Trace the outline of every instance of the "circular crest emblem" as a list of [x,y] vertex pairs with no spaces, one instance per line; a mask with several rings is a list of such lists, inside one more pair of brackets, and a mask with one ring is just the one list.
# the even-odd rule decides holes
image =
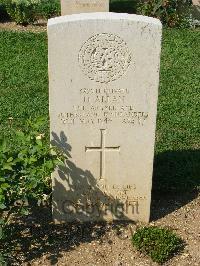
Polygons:
[[103,83],[107,83],[118,79],[125,73],[129,66],[131,62],[131,54],[125,41],[117,35],[108,33],[100,33],[102,34],[97,34],[93,36],[86,41],[81,48],[79,52],[78,58],[80,66],[84,74],[89,78],[97,82]]

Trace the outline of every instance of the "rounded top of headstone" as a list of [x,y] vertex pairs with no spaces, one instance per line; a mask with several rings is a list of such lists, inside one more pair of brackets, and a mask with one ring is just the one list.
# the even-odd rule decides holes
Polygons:
[[138,22],[143,22],[149,24],[153,24],[162,27],[162,25],[159,19],[154,18],[140,15],[130,14],[122,13],[102,12],[99,12],[95,13],[87,13],[75,14],[63,16],[58,17],[49,19],[48,22],[48,27],[51,26],[68,22],[78,21],[85,20],[102,20],[100,19],[106,20],[104,19],[111,20],[124,20],[122,19],[127,20]]

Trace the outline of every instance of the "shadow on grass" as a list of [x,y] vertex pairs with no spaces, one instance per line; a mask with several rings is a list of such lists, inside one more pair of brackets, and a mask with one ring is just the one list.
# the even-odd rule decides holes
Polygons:
[[170,151],[159,154],[155,156],[154,165],[153,186],[152,197],[152,201],[151,220],[156,220],[176,210],[185,205],[197,197],[199,192],[200,184],[200,150],[184,150],[182,151]]
[[136,8],[138,1],[139,0],[111,0],[110,3],[110,12],[123,13],[136,13]]

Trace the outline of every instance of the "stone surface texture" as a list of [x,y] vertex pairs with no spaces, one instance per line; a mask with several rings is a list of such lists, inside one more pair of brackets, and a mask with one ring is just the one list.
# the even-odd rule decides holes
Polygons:
[[200,0],[193,0],[193,5],[195,5],[200,6]]
[[61,0],[61,12],[62,16],[67,15],[80,13],[99,12],[108,12],[109,10],[109,0]]
[[61,167],[53,173],[53,215],[56,222],[72,221],[125,220],[136,220],[148,222],[150,214],[151,193],[157,106],[162,26],[159,20],[142,16],[110,13],[90,13],[86,14],[79,14],[50,19],[48,24],[50,109],[50,125],[52,142],[63,149],[69,158],[65,167]]
[[200,24],[200,0],[193,0],[193,7],[191,8],[192,14],[193,19],[196,20],[195,23],[198,27]]

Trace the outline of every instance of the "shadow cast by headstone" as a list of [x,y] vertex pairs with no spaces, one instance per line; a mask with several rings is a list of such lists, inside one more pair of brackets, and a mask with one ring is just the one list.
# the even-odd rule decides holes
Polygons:
[[[53,139],[52,144],[61,148],[68,158],[65,165],[59,166],[58,171],[59,179],[57,179],[53,187],[54,195],[58,195],[62,200],[61,204],[53,200],[54,217],[60,218],[61,224],[55,224],[52,219],[51,207],[36,207],[32,208],[32,214],[18,223],[14,223],[15,235],[11,242],[11,245],[20,247],[16,261],[11,265],[21,265],[22,261],[29,262],[34,259],[40,258],[41,256],[45,255],[52,265],[58,262],[59,257],[62,257],[62,251],[67,252],[74,249],[82,243],[89,243],[94,240],[101,240],[104,235],[110,230],[115,230],[118,236],[120,226],[126,227],[130,224],[124,211],[124,203],[108,194],[98,186],[97,181],[90,171],[79,168],[71,161],[71,154],[72,148],[68,142],[67,138],[62,131],[59,136],[52,132]],[[104,219],[104,215],[108,213],[115,218],[121,220],[114,222],[111,227]],[[63,181],[68,183],[68,189],[63,185]],[[71,223],[69,217],[73,218]],[[83,188],[88,188],[85,192]],[[129,206],[127,206],[130,211]]]
[[[127,221],[116,221],[111,224],[106,222],[87,222],[83,223],[77,222],[72,222],[60,224],[54,224],[52,221],[51,207],[38,207],[34,206],[32,209],[32,213],[26,218],[17,220],[12,224],[13,238],[11,239],[9,244],[11,249],[13,249],[12,256],[8,261],[8,265],[17,265],[21,266],[23,262],[31,264],[33,260],[41,259],[42,256],[51,265],[55,265],[62,256],[62,252],[69,252],[76,249],[80,245],[83,243],[90,243],[93,241],[103,242],[103,238],[105,234],[109,234],[111,230],[115,232],[116,236],[121,237],[121,228],[127,228],[131,223]],[[111,244],[109,238],[107,243]]]
[[169,151],[157,154],[154,161],[153,187],[152,194],[151,220],[156,220],[163,217],[187,204],[197,197],[199,193],[200,183],[200,150],[183,150],[181,151]]
[[133,14],[133,13],[135,14],[136,13],[136,9],[138,2],[138,0],[110,0],[110,12],[123,13],[128,13]]
[[55,183],[53,189],[53,198],[57,199],[53,201],[53,215],[58,222],[73,221],[79,222],[96,221],[105,221],[105,216],[109,220],[126,220],[128,219],[126,215],[131,208],[134,212],[134,206],[126,204],[119,199],[113,196],[109,193],[109,189],[103,180],[99,183],[89,170],[84,170],[80,168],[72,161],[71,154],[72,148],[69,144],[66,136],[62,131],[58,137],[53,131],[52,133],[53,139],[52,144],[57,146],[63,150],[69,159],[66,160],[65,165],[61,166],[57,169],[57,178],[55,178]]

